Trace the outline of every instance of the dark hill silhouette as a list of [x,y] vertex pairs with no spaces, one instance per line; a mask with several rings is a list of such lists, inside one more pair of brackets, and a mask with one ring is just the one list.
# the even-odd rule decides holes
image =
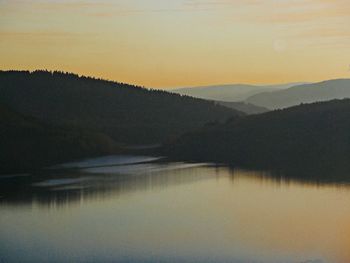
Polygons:
[[186,131],[197,128],[208,122],[221,121],[230,117],[243,115],[241,113],[210,102],[157,90],[151,90],[130,85],[86,77],[80,77],[74,74],[58,72],[38,71],[33,72],[23,71],[1,71],[0,76],[0,101],[21,113],[37,118],[46,123],[73,126],[96,132],[101,132],[111,137],[116,141],[128,144],[158,143],[169,137],[176,136]]
[[285,108],[298,105],[302,103],[309,103],[332,100],[337,99],[350,98],[350,79],[340,79],[336,80],[323,81],[319,83],[300,85],[296,86],[283,90],[276,91],[257,94],[248,98],[245,102],[251,103],[255,105],[265,107],[271,109],[276,109]]
[[7,173],[22,172],[26,172],[40,167],[74,159],[105,154],[114,153],[119,150],[117,144],[110,138],[102,134],[88,132],[81,130],[64,127],[59,127],[45,124],[33,118],[15,112],[0,103],[0,174]]
[[239,166],[264,168],[305,170],[308,166],[312,172],[317,167],[323,167],[319,170],[330,172],[326,175],[330,178],[335,170],[349,168],[350,154],[350,99],[302,105],[257,115],[247,116],[237,120],[233,120],[223,124],[208,126],[195,132],[184,135],[172,143],[165,146],[165,152],[173,157],[188,160],[224,162]]

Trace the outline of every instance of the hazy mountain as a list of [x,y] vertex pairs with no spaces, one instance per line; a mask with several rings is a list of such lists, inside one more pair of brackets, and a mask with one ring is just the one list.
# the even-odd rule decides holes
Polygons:
[[271,109],[285,108],[303,103],[310,103],[320,101],[325,101],[335,99],[350,98],[350,79],[340,79],[336,80],[331,80],[318,83],[301,85],[295,86],[284,90],[272,92],[267,92],[255,95],[248,98],[246,102]]
[[4,173],[23,172],[43,166],[58,163],[58,162],[71,160],[77,158],[107,154],[118,151],[118,147],[115,142],[108,137],[102,134],[87,132],[72,128],[54,126],[45,124],[33,118],[17,113],[5,106],[0,104],[0,174]]
[[239,84],[225,85],[221,85],[198,87],[193,87],[171,90],[172,92],[204,99],[231,102],[242,101],[253,95],[264,92],[282,90],[296,85],[301,83],[288,83],[290,84],[272,85],[259,86],[251,85]]
[[[187,160],[224,162],[249,167],[258,167],[280,169],[291,169],[307,171],[314,172],[313,168],[322,166],[322,171],[330,172],[325,175],[331,178],[337,169],[350,168],[350,100],[346,99],[302,105],[257,115],[252,115],[233,120],[223,124],[207,126],[197,131],[184,135],[165,147],[165,153],[174,157]],[[294,176],[298,176],[297,172]]]
[[67,73],[40,71],[31,72],[23,71],[1,71],[0,76],[0,101],[20,113],[37,118],[42,121],[57,125],[65,125],[95,132],[101,132],[120,142],[132,144],[142,144],[159,142],[169,137],[176,136],[186,131],[200,127],[205,123],[224,120],[230,117],[242,115],[242,113],[204,100],[192,98],[157,90],[151,90],[126,84],[79,76]]
[[267,112],[269,109],[263,107],[257,106],[253,104],[244,102],[232,102],[218,101],[214,101],[217,103],[226,107],[234,109],[245,113],[246,114],[250,115],[251,114],[258,114]]

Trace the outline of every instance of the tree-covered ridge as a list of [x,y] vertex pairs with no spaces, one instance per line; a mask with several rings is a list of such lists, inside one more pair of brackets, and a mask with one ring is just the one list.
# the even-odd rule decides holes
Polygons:
[[0,71],[0,101],[17,111],[24,114],[38,118],[46,123],[73,126],[96,132],[102,132],[119,142],[131,144],[160,142],[170,137],[174,137],[186,131],[198,128],[207,122],[222,121],[228,118],[242,115],[242,113],[204,100],[174,94],[159,90],[153,90],[121,83],[81,76],[69,73],[60,72],[38,71],[31,72],[27,71]]
[[5,106],[0,104],[0,173],[26,172],[40,167],[74,159],[111,153],[119,150],[117,144],[107,136],[99,133],[94,133],[72,128],[47,125],[31,117],[27,117],[12,110]]
[[349,167],[350,155],[350,99],[302,105],[282,110],[278,110],[258,115],[253,115],[229,121],[223,124],[208,126],[195,132],[186,134],[165,147],[165,152],[176,158],[206,161],[226,162],[235,165],[250,167],[273,168],[284,168],[303,169],[307,167],[326,167],[332,171]]

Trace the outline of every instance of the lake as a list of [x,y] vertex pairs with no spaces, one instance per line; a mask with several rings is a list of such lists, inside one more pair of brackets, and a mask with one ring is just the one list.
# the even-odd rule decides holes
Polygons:
[[152,262],[223,262],[246,263],[350,263],[350,186],[345,183],[323,183],[287,180],[282,177],[274,177],[265,172],[243,170],[210,164],[157,162],[156,158],[137,156],[110,156],[52,167],[34,175],[24,174],[0,178],[0,262]]

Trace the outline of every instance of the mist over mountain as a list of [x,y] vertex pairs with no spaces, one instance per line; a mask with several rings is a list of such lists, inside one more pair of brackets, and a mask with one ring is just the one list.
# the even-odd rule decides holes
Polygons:
[[222,162],[248,167],[268,168],[293,170],[315,171],[316,167],[323,167],[319,170],[331,172],[326,177],[332,176],[336,169],[350,168],[349,163],[350,159],[350,100],[346,99],[310,104],[306,104],[282,110],[278,110],[258,115],[252,115],[229,121],[224,124],[212,125],[184,135],[165,147],[165,152],[175,158],[188,160]]
[[171,90],[172,92],[180,94],[209,100],[213,100],[229,102],[233,102],[242,101],[253,95],[264,92],[274,91],[286,89],[301,83],[287,83],[289,84],[267,85],[263,85],[259,86],[255,85],[237,84],[205,86],[199,87],[180,88],[180,89]]
[[223,106],[237,110],[249,115],[252,114],[258,114],[266,112],[270,110],[264,107],[258,106],[257,106],[253,104],[245,102],[233,102],[217,101],[213,101],[216,103]]
[[266,92],[254,95],[246,99],[246,102],[251,103],[255,105],[272,109],[286,108],[304,103],[311,103],[319,101],[324,101],[336,99],[350,98],[350,79],[338,79],[336,80],[331,80],[325,81],[318,83],[299,85],[283,90],[276,91],[272,92]]
[[169,137],[176,136],[186,131],[200,127],[208,122],[222,121],[230,117],[243,115],[243,113],[215,104],[215,103],[158,90],[151,90],[126,84],[79,76],[71,73],[40,71],[31,72],[27,71],[0,71],[0,102],[18,112],[28,116],[32,116],[46,123],[57,125],[62,125],[105,134],[118,142],[129,144],[159,143]]

